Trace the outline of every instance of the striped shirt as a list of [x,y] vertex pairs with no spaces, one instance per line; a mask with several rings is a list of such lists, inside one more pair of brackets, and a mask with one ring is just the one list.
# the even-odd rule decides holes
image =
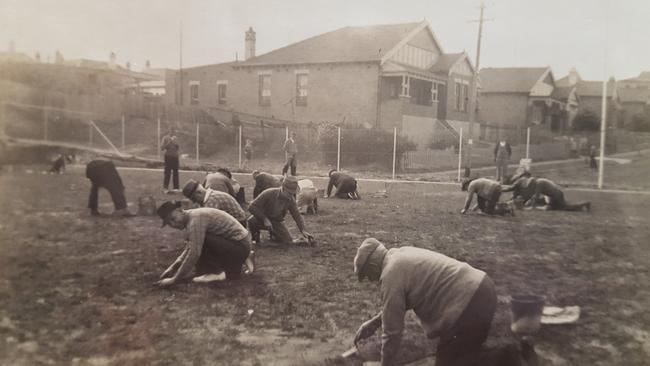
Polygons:
[[186,247],[183,254],[184,258],[177,272],[176,277],[180,279],[189,277],[190,273],[195,266],[200,256],[207,233],[230,241],[239,242],[250,249],[251,245],[249,232],[234,218],[225,212],[214,208],[199,208],[187,210],[184,212],[190,216],[185,229],[186,233]]
[[205,196],[202,206],[205,207],[218,209],[224,211],[229,214],[233,217],[238,221],[243,221],[247,219],[247,216],[245,212],[234,198],[230,195],[226,193],[214,190],[207,188]]

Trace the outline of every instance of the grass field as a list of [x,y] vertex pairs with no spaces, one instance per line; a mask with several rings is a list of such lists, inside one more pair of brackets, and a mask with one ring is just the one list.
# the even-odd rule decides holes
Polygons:
[[[509,294],[534,293],[546,295],[549,305],[579,305],[582,310],[580,321],[574,325],[544,326],[534,339],[543,365],[647,365],[650,361],[650,256],[649,195],[567,192],[567,200],[592,200],[592,213],[519,211],[516,217],[504,218],[459,214],[465,195],[454,185],[392,183],[387,198],[374,198],[371,193],[385,188],[383,183],[361,183],[362,201],[320,200],[321,214],[306,217],[307,229],[319,239],[316,247],[276,247],[264,244],[258,251],[256,273],[240,282],[209,285],[183,284],[164,291],[151,285],[182,248],[182,232],[170,228],[160,229],[160,219],[149,215],[126,219],[89,216],[86,207],[89,184],[80,167],[70,167],[65,175],[43,175],[33,167],[0,172],[0,314],[0,365],[319,365],[336,364],[335,356],[349,348],[358,325],[379,310],[378,285],[366,282],[358,283],[351,269],[356,248],[365,237],[376,237],[390,247],[408,245],[432,249],[467,262],[487,272],[496,282],[499,302],[488,346],[514,341],[509,329]],[[134,204],[141,195],[151,194],[160,200],[170,197],[160,193],[161,171],[121,170],[129,201]],[[421,358],[435,350],[414,319],[409,317],[402,358],[404,362]],[[379,336],[362,345],[360,352],[365,359],[378,359]],[[108,194],[102,190],[100,210],[109,213],[112,209]],[[201,177],[201,173],[181,173],[181,180]],[[252,181],[241,179],[245,186]]]

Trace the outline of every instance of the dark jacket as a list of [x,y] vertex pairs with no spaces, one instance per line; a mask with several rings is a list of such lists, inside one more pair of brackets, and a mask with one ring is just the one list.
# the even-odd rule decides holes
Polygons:
[[113,188],[118,189],[124,189],[123,183],[119,174],[113,162],[108,160],[103,160],[97,159],[88,163],[86,167],[86,177],[91,180],[92,184],[109,189]]
[[265,190],[269,188],[281,187],[281,180],[280,178],[268,173],[260,172],[255,178],[255,185],[253,193],[253,197],[254,199],[261,193]]

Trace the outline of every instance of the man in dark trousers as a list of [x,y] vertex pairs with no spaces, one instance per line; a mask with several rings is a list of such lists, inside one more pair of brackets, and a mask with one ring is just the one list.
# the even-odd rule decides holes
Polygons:
[[503,139],[497,143],[494,149],[494,157],[496,165],[496,180],[503,184],[507,174],[507,168],[512,152],[510,144]]
[[162,287],[168,287],[180,282],[190,280],[194,271],[194,282],[208,282],[208,280],[238,279],[243,274],[245,260],[249,257],[251,249],[251,238],[249,232],[234,218],[224,211],[212,208],[201,208],[186,210],[181,209],[180,203],[165,202],[156,211],[163,221],[163,226],[168,225],[179,230],[185,230],[185,248],[175,261],[163,272],[157,284]]
[[352,199],[356,200],[360,199],[357,189],[357,181],[351,176],[347,174],[332,169],[329,173],[329,181],[326,196],[327,198],[331,196],[332,188],[335,188],[334,196],[338,198],[347,199]]
[[127,203],[124,192],[125,189],[120,176],[115,167],[113,161],[97,159],[88,163],[86,167],[86,177],[92,182],[88,205],[92,215],[99,216],[98,205],[98,194],[99,188],[105,188],[111,195],[115,209],[112,215],[119,216],[134,216],[127,210]]
[[164,178],[163,187],[166,192],[168,191],[170,177],[173,173],[173,190],[179,190],[179,153],[180,147],[176,137],[174,128],[170,128],[169,133],[163,137],[161,144],[161,150],[164,151]]
[[360,281],[367,277],[371,281],[380,282],[382,310],[358,329],[354,341],[355,345],[362,339],[370,337],[378,328],[382,327],[381,365],[397,365],[396,360],[402,337],[406,312],[413,309],[429,339],[438,338],[436,357],[436,366],[477,365],[482,345],[487,338],[495,312],[497,300],[494,283],[486,273],[465,263],[430,250],[408,246],[388,249],[380,242],[373,238],[368,238],[361,244],[354,259],[354,271]]
[[291,132],[290,136],[285,142],[283,147],[286,154],[286,162],[283,168],[282,174],[286,175],[290,166],[291,169],[291,175],[294,176],[296,175],[297,163],[297,156],[298,150],[297,145],[295,140],[296,134],[295,132]]
[[502,191],[501,185],[496,181],[485,178],[480,178],[476,179],[464,179],[461,183],[461,190],[467,192],[467,195],[463,209],[461,210],[461,214],[465,214],[469,210],[474,195],[477,195],[477,205],[470,210],[473,211],[478,207],[484,213],[492,215],[504,215],[509,214],[514,216],[514,206],[510,204],[499,204],[499,201]]
[[[525,205],[534,208],[541,202],[546,200],[549,204],[539,207],[544,210],[583,211],[590,211],[591,207],[591,203],[587,201],[571,204],[566,201],[563,193],[559,186],[551,180],[543,178],[530,178],[529,189],[532,189],[533,195],[527,201]],[[509,191],[511,186],[506,186],[502,191]]]
[[253,199],[257,198],[257,196],[265,190],[269,188],[273,188],[280,187],[282,182],[282,177],[274,176],[274,175],[256,170],[252,174],[255,184],[253,192]]
[[284,219],[288,210],[290,213],[303,237],[310,243],[313,243],[314,237],[305,230],[305,225],[296,203],[295,196],[299,187],[297,179],[293,176],[289,176],[284,179],[281,187],[277,188],[269,188],[264,191],[256,198],[252,202],[249,207],[249,211],[253,215],[248,221],[248,226],[254,242],[259,244],[260,238],[260,231],[265,230],[270,232],[275,241],[285,244],[297,243],[296,244],[305,242],[299,239],[294,240],[284,223]]

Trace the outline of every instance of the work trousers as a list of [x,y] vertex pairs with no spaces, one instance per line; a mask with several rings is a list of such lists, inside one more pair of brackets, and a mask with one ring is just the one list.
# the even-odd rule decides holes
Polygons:
[[178,156],[169,156],[165,155],[164,160],[165,163],[164,168],[164,179],[163,188],[168,189],[170,178],[170,174],[171,176],[173,172],[173,189],[179,189],[179,160]]
[[241,241],[235,241],[223,238],[215,235],[207,234],[204,241],[200,256],[195,268],[196,276],[207,274],[216,274],[224,271],[228,280],[240,278],[242,271],[242,266],[249,255],[251,248],[250,243],[247,238]]

